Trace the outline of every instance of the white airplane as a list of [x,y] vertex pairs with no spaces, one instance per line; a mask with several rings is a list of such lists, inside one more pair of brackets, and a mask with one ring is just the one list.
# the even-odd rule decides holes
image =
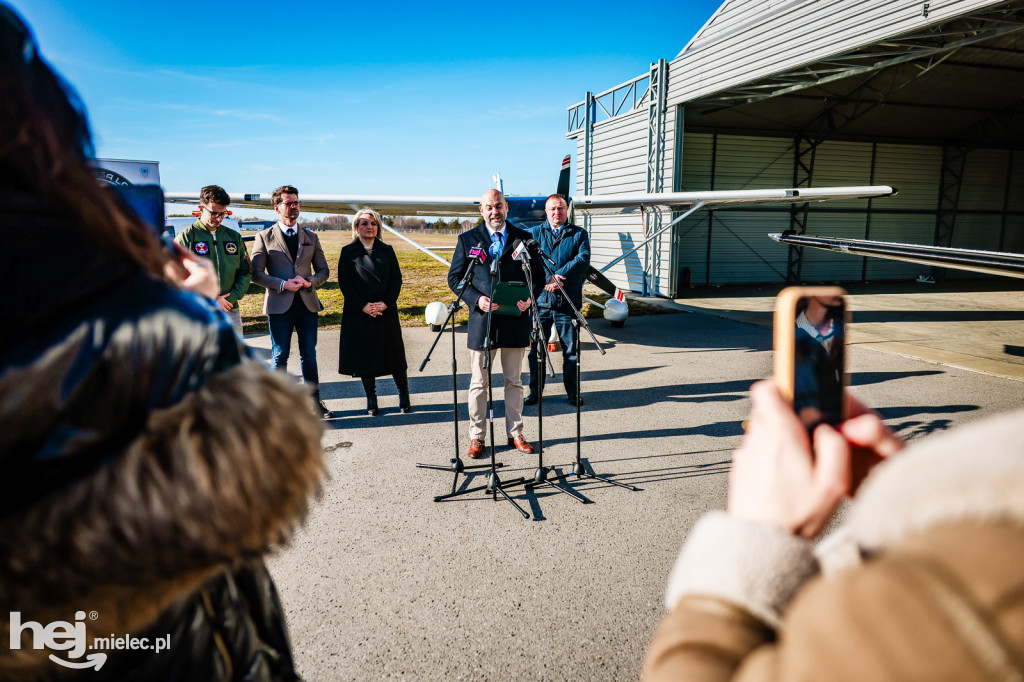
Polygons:
[[[701,192],[643,193],[569,196],[570,155],[563,160],[556,191],[567,199],[569,206],[569,219],[572,223],[576,213],[593,215],[636,214],[646,211],[682,212],[666,225],[599,269],[590,268],[585,278],[613,297],[606,302],[604,317],[620,327],[629,314],[624,295],[603,273],[698,210],[777,203],[821,202],[830,200],[892,196],[897,192],[890,186],[862,186],[744,190],[720,190]],[[405,216],[454,216],[479,217],[480,198],[475,196],[413,196],[314,194],[302,193],[301,198],[303,211],[339,214],[354,214],[359,208],[370,207],[384,215]],[[525,229],[541,224],[546,218],[544,211],[545,196],[507,196],[509,222]],[[232,207],[272,209],[270,193],[231,193]],[[451,265],[447,259],[386,225],[385,229],[446,265]],[[174,203],[197,203],[198,192],[167,192],[166,201]]]

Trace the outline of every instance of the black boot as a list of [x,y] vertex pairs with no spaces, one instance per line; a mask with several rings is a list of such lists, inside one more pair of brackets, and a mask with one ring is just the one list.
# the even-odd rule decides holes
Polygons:
[[367,412],[369,416],[378,416],[379,414],[376,391],[375,378],[373,377],[362,377],[361,379],[367,398]]
[[334,417],[333,413],[325,404],[321,399],[319,391],[317,390],[312,393],[312,397],[314,405],[314,410],[324,419],[330,419]]
[[401,373],[395,373],[393,376],[399,395],[399,408],[402,413],[409,413],[411,410],[411,402],[408,384],[407,374],[403,372]]

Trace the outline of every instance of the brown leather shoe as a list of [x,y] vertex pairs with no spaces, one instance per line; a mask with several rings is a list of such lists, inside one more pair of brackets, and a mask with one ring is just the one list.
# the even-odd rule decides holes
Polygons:
[[483,441],[478,439],[471,439],[467,455],[468,458],[473,459],[479,459],[485,457]]
[[508,440],[508,445],[511,447],[515,447],[520,452],[530,454],[534,452],[534,448],[528,443],[522,435],[520,435],[513,438],[511,436]]

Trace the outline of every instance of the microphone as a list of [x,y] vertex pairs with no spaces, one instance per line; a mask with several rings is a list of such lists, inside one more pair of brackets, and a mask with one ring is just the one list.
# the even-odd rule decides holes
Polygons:
[[487,259],[486,254],[482,247],[482,241],[477,243],[477,245],[471,248],[468,253],[467,258],[478,264],[482,264],[486,262]]
[[498,262],[501,254],[501,250],[499,241],[495,240],[491,244],[488,250],[493,259],[490,268],[490,273],[493,277],[496,274]]
[[470,249],[467,255],[468,263],[465,273],[457,288],[458,291],[462,291],[471,278],[472,270],[475,265],[484,263],[486,260],[486,255],[482,248],[484,242],[480,241]]
[[545,261],[553,268],[555,268],[555,263],[543,250],[539,243],[535,240],[531,238],[523,241],[526,247],[533,249],[546,260]]
[[513,259],[521,261],[525,263],[526,261],[526,256],[525,254],[527,250],[529,240],[517,240],[514,244],[514,249],[512,253]]

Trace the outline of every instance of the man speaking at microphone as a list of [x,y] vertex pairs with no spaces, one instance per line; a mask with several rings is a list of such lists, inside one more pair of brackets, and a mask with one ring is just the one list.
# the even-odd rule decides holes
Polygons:
[[[469,307],[467,345],[470,351],[472,371],[468,395],[468,409],[470,420],[470,443],[467,456],[474,459],[483,458],[487,407],[487,370],[484,364],[484,350],[487,337],[487,312],[498,308],[489,298],[493,282],[526,282],[522,264],[512,257],[515,242],[530,239],[531,234],[506,223],[508,205],[502,193],[491,188],[482,196],[480,207],[483,223],[459,236],[448,276],[449,287],[456,292],[470,262],[470,253],[483,252],[481,264],[476,265],[471,282],[466,286],[463,297]],[[490,327],[491,363],[499,350],[504,384],[505,422],[509,445],[524,453],[533,453],[533,447],[524,439],[522,412],[524,393],[521,378],[523,357],[530,342],[530,320],[526,312],[532,303],[528,297],[516,302],[520,315],[491,314]]]
[[[543,329],[542,343],[546,343],[554,326],[561,342],[563,361],[562,369],[563,383],[568,401],[573,405],[584,403],[577,382],[577,368],[579,348],[579,337],[572,323],[574,316],[573,309],[557,285],[560,285],[578,311],[582,305],[582,291],[586,272],[590,262],[590,246],[588,233],[581,228],[567,222],[567,202],[560,194],[552,194],[546,199],[545,208],[547,221],[532,230],[533,237],[541,250],[553,263],[554,274],[544,287],[544,291],[537,299],[538,313]],[[535,405],[543,388],[544,377],[539,376],[537,350],[535,346],[530,349],[529,361],[530,375],[529,386],[530,392],[525,401],[526,405]]]

